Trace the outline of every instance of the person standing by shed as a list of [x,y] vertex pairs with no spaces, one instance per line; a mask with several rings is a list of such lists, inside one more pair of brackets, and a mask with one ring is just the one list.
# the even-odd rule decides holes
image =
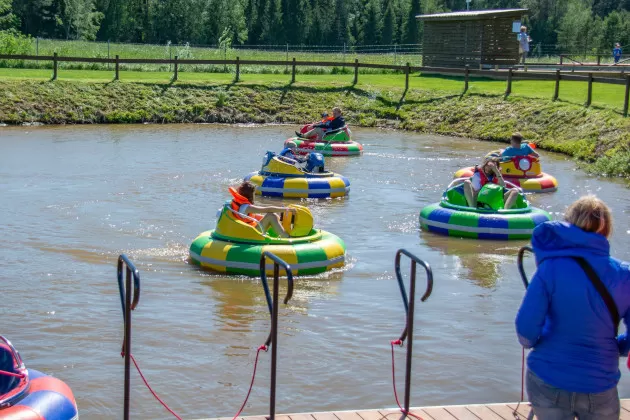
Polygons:
[[527,26],[521,26],[520,31],[517,37],[519,44],[519,49],[522,56],[522,64],[524,64],[530,49],[529,44],[532,40],[530,36],[527,33]]

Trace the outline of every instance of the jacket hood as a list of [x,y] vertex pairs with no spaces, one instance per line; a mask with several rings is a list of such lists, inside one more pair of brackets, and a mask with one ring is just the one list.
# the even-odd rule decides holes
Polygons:
[[550,221],[542,224],[536,227],[533,232],[532,241],[532,245],[536,258],[538,264],[547,258],[558,257],[609,257],[610,251],[610,246],[607,238],[602,235],[595,233],[587,232],[574,225],[565,222],[557,221]]

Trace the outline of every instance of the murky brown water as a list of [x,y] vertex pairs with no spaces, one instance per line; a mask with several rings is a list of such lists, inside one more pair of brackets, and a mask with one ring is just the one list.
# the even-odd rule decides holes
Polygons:
[[[226,188],[259,167],[264,150],[278,150],[293,127],[234,127],[203,125],[170,126],[116,126],[0,129],[0,278],[2,282],[2,332],[19,347],[27,365],[60,377],[73,388],[83,419],[120,418],[122,410],[121,314],[115,275],[115,261],[119,253],[127,253],[140,267],[143,283],[142,298],[134,316],[133,352],[156,391],[185,418],[233,416],[244,398],[250,378],[256,347],[265,340],[270,323],[259,281],[210,275],[186,263],[188,246],[197,233],[214,226],[216,210],[228,196]],[[397,338],[403,326],[404,314],[393,272],[394,250],[403,246],[431,263],[435,272],[434,296],[418,307],[412,405],[516,401],[520,394],[520,352],[512,322],[523,292],[514,262],[516,251],[524,242],[479,242],[418,233],[418,213],[422,206],[437,201],[455,170],[497,146],[490,143],[377,130],[355,130],[356,138],[366,146],[363,157],[327,159],[331,168],[351,178],[352,190],[349,199],[308,202],[318,225],[343,237],[348,247],[349,265],[343,272],[299,280],[293,301],[281,309],[277,411],[286,412],[389,407],[395,405],[391,389],[389,340]],[[630,260],[630,196],[622,183],[591,178],[562,157],[543,153],[545,170],[557,176],[561,187],[557,193],[532,197],[533,202],[558,216],[569,202],[588,190],[609,202],[616,218],[612,246],[615,256]],[[132,407],[135,418],[170,418],[133,374]],[[259,414],[268,412],[269,354],[262,354],[257,381],[245,414]],[[625,368],[620,390],[622,397],[630,397],[630,377]],[[398,350],[399,379],[403,377],[404,351]]]

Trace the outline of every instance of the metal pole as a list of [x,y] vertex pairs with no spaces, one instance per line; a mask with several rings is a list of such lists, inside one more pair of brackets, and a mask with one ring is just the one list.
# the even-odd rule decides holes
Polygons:
[[125,378],[124,387],[124,420],[129,420],[130,398],[130,365],[131,343],[131,270],[126,266],[126,288],[125,311],[125,335],[124,352],[125,356],[124,371]]
[[288,68],[289,54],[289,45],[287,42],[286,47],[286,62],[287,64],[285,68],[285,72],[288,72]]
[[407,62],[405,72],[405,92],[408,90],[409,86],[410,65],[410,64],[411,63]]
[[[169,60],[172,60],[172,56],[171,45],[172,45],[169,40]],[[169,71],[173,70],[172,69],[171,63],[169,61]]]
[[119,80],[119,55],[116,55],[115,58],[115,80]]
[[405,413],[409,413],[410,405],[411,370],[412,362],[413,331],[414,314],[415,304],[415,296],[416,262],[412,261],[410,280],[410,286],[409,307],[407,323],[407,347],[406,362],[405,385],[405,390],[404,405]]
[[177,54],[174,58],[174,72],[173,81],[177,81],[178,79],[178,57]]
[[240,57],[237,56],[236,59],[236,69],[235,82],[239,82],[240,78]]
[[394,65],[396,65],[397,61],[397,46],[395,43],[394,48]]
[[344,41],[343,48],[343,60],[344,64],[343,69],[345,69],[346,53],[346,44]]
[[355,84],[355,86],[358,82],[358,78],[359,60],[357,59],[355,59],[354,73],[354,77],[353,84]]
[[279,304],[278,300],[279,290],[279,266],[276,262],[274,265],[274,283],[273,292],[272,323],[272,337],[271,374],[270,397],[270,420],[275,420],[276,384],[277,354],[277,336],[278,314],[278,308]]
[[296,61],[295,56],[292,60],[292,76],[291,83],[293,83],[295,82],[296,74]]
[[[107,58],[110,59],[110,42],[108,38],[107,45]],[[110,68],[110,64],[108,61],[108,69]]]
[[37,37],[36,40],[36,56],[39,56],[39,37]]

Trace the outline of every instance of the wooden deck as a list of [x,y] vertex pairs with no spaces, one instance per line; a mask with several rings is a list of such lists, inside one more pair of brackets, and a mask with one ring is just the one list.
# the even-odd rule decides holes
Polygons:
[[[518,403],[508,403],[506,404],[482,404],[426,407],[412,408],[411,412],[425,420],[516,420],[514,413]],[[346,411],[303,413],[276,415],[276,420],[401,420],[403,417],[400,411],[392,409],[380,409],[378,410]],[[517,413],[519,420],[535,419],[535,417],[529,417],[531,409],[528,402],[520,403]],[[630,420],[630,399],[625,399],[620,401],[622,406],[620,420]],[[237,418],[239,420],[267,420],[266,416],[246,416]],[[207,420],[233,420],[227,417],[216,419],[204,419]],[[412,417],[407,417],[408,420],[418,420]]]

